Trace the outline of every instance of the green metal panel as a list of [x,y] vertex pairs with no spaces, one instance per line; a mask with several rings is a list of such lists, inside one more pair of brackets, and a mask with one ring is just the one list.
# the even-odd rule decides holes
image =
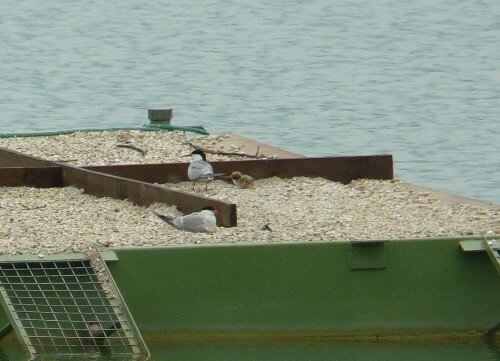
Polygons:
[[[377,332],[382,333],[415,332],[419,330],[456,331],[473,331],[490,329],[500,320],[500,292],[498,276],[486,253],[463,253],[458,240],[443,240],[387,242],[373,249],[376,253],[373,267],[353,270],[353,245],[346,243],[315,243],[238,246],[207,246],[114,250],[120,261],[111,263],[109,267],[136,321],[139,328],[172,332],[328,332],[344,334]],[[362,250],[363,263],[371,258]],[[377,266],[383,261],[383,269]]]

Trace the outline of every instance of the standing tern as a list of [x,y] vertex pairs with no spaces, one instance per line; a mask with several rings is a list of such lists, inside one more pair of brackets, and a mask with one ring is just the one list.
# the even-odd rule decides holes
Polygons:
[[206,206],[202,211],[189,214],[184,216],[174,217],[164,215],[154,212],[154,214],[164,221],[177,229],[182,230],[193,232],[198,232],[211,233],[217,231],[216,218],[220,213],[219,211],[210,206]]
[[223,173],[218,174],[214,174],[212,166],[206,162],[206,155],[202,150],[196,149],[191,153],[182,156],[192,156],[192,160],[188,168],[188,177],[192,182],[192,189],[195,190],[195,182],[200,181],[205,182],[205,190],[209,189],[208,188],[208,182],[213,181],[214,177],[218,177],[224,175]]
[[234,171],[230,176],[235,186],[240,189],[245,189],[254,188],[255,185],[254,180],[250,175],[244,175],[240,172],[238,171]]

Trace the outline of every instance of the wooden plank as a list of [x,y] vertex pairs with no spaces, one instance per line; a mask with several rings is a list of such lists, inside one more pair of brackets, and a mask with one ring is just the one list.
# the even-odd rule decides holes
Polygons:
[[0,186],[13,187],[26,186],[30,187],[45,188],[59,187],[62,186],[62,175],[61,168],[56,166],[51,167],[22,167],[0,168]]
[[69,166],[62,166],[63,186],[72,186],[83,189],[86,193],[101,197],[109,197],[117,199],[127,199],[136,204],[142,206],[147,207],[154,203],[165,203],[171,205],[176,205],[180,212],[186,214],[201,210],[204,206],[211,206],[220,211],[219,221],[221,226],[232,227],[237,226],[237,218],[236,205],[234,204],[189,193],[170,189],[139,181]]
[[[223,161],[211,162],[215,173],[230,173],[237,170],[250,175],[256,179],[276,176],[282,178],[289,178],[297,176],[314,177],[320,177],[346,184],[355,179],[365,178],[372,179],[393,179],[393,166],[392,155],[375,155],[371,156],[329,157],[299,158],[256,160]],[[187,174],[188,163],[170,163],[168,164],[146,164],[124,165],[98,166],[85,167],[85,169],[137,180],[150,183],[177,183],[183,181],[188,181]]]

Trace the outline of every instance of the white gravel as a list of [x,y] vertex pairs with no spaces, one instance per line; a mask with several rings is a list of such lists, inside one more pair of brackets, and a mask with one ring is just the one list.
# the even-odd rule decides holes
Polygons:
[[[236,190],[233,185],[222,181],[212,182],[207,192],[199,190],[203,195],[233,202],[238,205],[238,228],[222,228],[213,235],[193,234],[173,229],[154,216],[151,210],[135,206],[126,201],[92,197],[72,188],[60,189],[0,188],[0,252],[9,254],[75,252],[92,252],[98,247],[200,243],[327,241],[342,241],[360,239],[387,239],[500,233],[498,210],[486,210],[463,204],[448,204],[408,190],[396,181],[359,180],[347,185],[318,178],[296,178],[285,180],[276,178],[257,180],[255,189]],[[191,151],[188,141],[210,149],[237,153],[241,146],[235,145],[221,149],[221,144],[227,136],[200,136],[178,132],[107,131],[90,133],[82,132],[59,136],[0,139],[0,146],[6,147],[37,156],[79,165],[97,165],[131,163],[149,163],[187,161],[181,155]],[[190,191],[190,183],[166,185],[171,188]],[[210,160],[236,159],[239,157],[210,154]],[[145,155],[133,149],[117,147],[118,144],[129,144],[146,151]],[[166,213],[175,214],[175,209],[157,205]],[[266,223],[271,230],[260,231]]]
[[[214,234],[197,234],[176,230],[153,215],[152,210],[158,210],[166,214],[177,215],[175,208],[157,204],[148,209],[134,205],[127,201],[96,197],[84,194],[79,190],[71,187],[46,189],[0,187],[0,254],[28,254],[74,252],[93,253],[99,247],[168,245],[177,244],[250,243],[313,241],[341,241],[363,239],[394,239],[399,238],[468,235],[481,235],[498,231],[499,213],[460,204],[450,205],[406,191],[397,181],[358,180],[346,185],[318,178],[297,177],[287,180],[273,178],[256,181],[256,189],[236,190],[234,186],[222,181],[212,182],[205,195],[234,202],[238,205],[238,228],[221,228]],[[190,182],[168,186],[186,190],[190,190]],[[261,231],[262,227],[267,224],[271,230]]]
[[[174,229],[153,215],[152,210],[172,215],[180,214],[173,207],[157,204],[149,208],[136,206],[127,201],[94,197],[72,187],[47,189],[0,187],[0,254],[45,254],[82,252],[89,255],[104,281],[102,264],[97,261],[97,249],[102,247],[151,246],[190,244],[261,243],[323,241],[330,242],[369,239],[388,239],[500,234],[500,215],[498,210],[478,208],[463,203],[451,204],[432,198],[427,194],[413,192],[397,181],[357,180],[348,185],[317,178],[298,177],[286,180],[275,178],[257,180],[255,189],[236,189],[232,184],[222,181],[211,182],[208,191],[197,190],[204,195],[236,203],[238,207],[238,228],[221,228],[214,234],[190,233]],[[36,156],[78,165],[99,165],[129,163],[152,163],[186,161],[180,155],[190,152],[185,135],[179,132],[156,132],[120,131],[118,132],[80,133],[50,137],[16,138],[0,139],[0,145]],[[189,140],[193,143],[216,150],[225,136],[210,136]],[[191,182],[163,185],[170,188],[191,191]],[[146,150],[145,156],[133,149],[115,147],[125,143]],[[239,157],[211,155],[210,160],[225,160]],[[235,145],[222,151],[237,152],[240,146]]]
[[[34,156],[55,161],[61,161],[67,164],[79,166],[123,164],[164,163],[184,161],[188,162],[189,158],[181,158],[181,155],[189,153],[193,150],[185,141],[189,141],[198,145],[227,152],[239,152],[241,147],[237,145],[227,146],[219,145],[228,135],[208,136],[203,136],[175,131],[170,132],[128,131],[105,131],[103,132],[77,132],[72,134],[43,137],[24,137],[0,139],[0,147],[8,148]],[[210,161],[239,159],[241,157],[210,154]],[[116,147],[124,144],[131,145],[145,152],[144,156],[140,151],[124,147]]]

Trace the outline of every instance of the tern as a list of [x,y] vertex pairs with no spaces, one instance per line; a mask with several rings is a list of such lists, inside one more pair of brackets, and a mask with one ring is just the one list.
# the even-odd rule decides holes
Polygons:
[[245,189],[254,188],[255,185],[254,180],[250,175],[244,175],[240,172],[238,171],[234,171],[230,176],[235,186],[240,189]]
[[119,329],[121,329],[121,325],[119,321],[115,322],[108,328],[103,328],[103,327],[100,321],[99,322],[95,316],[91,320],[86,322],[86,329],[83,333],[83,337],[89,340],[94,344],[101,341],[109,336],[115,332]]
[[182,156],[192,156],[192,160],[188,168],[188,177],[192,182],[192,189],[195,190],[195,184],[197,181],[201,181],[205,182],[205,190],[209,189],[208,188],[208,182],[212,181],[216,177],[224,175],[224,173],[214,174],[213,168],[210,164],[206,162],[206,155],[202,150],[196,149],[191,153]]
[[163,215],[154,211],[154,214],[164,221],[177,229],[187,231],[194,232],[199,233],[197,232],[211,233],[217,231],[216,218],[220,212],[212,207],[208,206],[202,209],[202,211],[189,214],[184,216],[174,217]]

